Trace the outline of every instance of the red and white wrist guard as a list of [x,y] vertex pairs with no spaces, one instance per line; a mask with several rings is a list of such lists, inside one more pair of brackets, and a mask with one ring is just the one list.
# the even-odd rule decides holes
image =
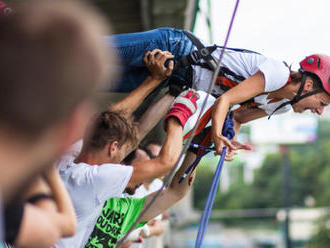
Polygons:
[[168,118],[173,117],[174,117],[178,120],[183,128],[185,124],[189,118],[191,116],[195,113],[197,109],[197,105],[196,103],[199,98],[199,94],[194,90],[190,89],[181,93],[175,100],[172,105],[165,117],[165,130],[168,126],[166,125]]

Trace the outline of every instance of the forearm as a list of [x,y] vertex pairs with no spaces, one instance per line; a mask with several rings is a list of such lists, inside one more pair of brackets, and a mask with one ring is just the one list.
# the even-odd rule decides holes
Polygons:
[[165,115],[174,99],[174,97],[168,94],[166,94],[158,101],[150,107],[148,109],[145,113],[141,118],[138,125],[138,140],[140,141],[144,138],[146,134],[150,132],[150,131]]
[[175,175],[169,187],[169,190],[174,192],[172,193],[176,194],[179,198],[182,198],[189,190],[192,182],[190,178],[194,176],[192,172],[190,172],[184,180],[179,184],[180,179],[191,164],[195,161],[196,157],[195,153],[189,152],[188,152],[182,164],[182,165]]
[[46,179],[53,194],[57,207],[58,218],[57,219],[62,232],[62,236],[70,236],[74,234],[76,229],[76,224],[77,226],[75,212],[72,204],[71,199],[58,173],[54,167],[46,174]]
[[236,140],[238,134],[240,130],[241,126],[242,123],[238,120],[235,118],[235,113],[234,115],[234,119],[233,117],[234,125],[234,129],[235,135],[233,139]]
[[[163,233],[165,229],[165,225],[163,224],[161,220],[152,220],[147,223],[146,228],[148,228],[149,232],[147,236],[146,233],[144,230],[145,228],[142,229],[141,233],[143,238],[149,238],[153,236],[157,236],[162,234]],[[151,222],[153,223],[150,223]]]
[[212,115],[212,131],[213,135],[215,135],[220,136],[222,132],[223,124],[225,120],[227,113],[230,107],[230,103],[226,96],[224,95],[223,95],[217,99],[214,105],[214,109]]
[[177,120],[173,118],[169,118],[168,121],[167,135],[163,146],[160,152],[159,157],[161,164],[166,165],[172,168],[179,158],[182,149],[183,135],[183,127],[179,124]]
[[179,157],[180,153],[182,149],[182,127],[175,119],[171,118],[168,121],[168,133],[164,144],[160,153],[158,157],[147,161],[139,162],[133,164],[134,169],[133,174],[130,180],[129,185],[135,185],[154,178],[160,177],[165,175],[172,169]]
[[109,107],[110,112],[111,111],[122,111],[128,116],[130,116],[142,102],[160,83],[161,81],[160,79],[156,79],[150,76],[148,76],[142,84],[137,88],[130,93],[123,99],[117,103]]
[[61,237],[61,233],[58,227],[55,223],[55,217],[52,212],[46,210],[42,208],[37,207],[31,204],[27,203],[24,207],[24,213],[17,237],[14,243],[16,247],[50,247],[56,244]]

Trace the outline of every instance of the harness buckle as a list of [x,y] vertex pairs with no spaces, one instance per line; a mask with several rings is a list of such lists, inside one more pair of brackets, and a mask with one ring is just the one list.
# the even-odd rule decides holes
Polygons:
[[196,51],[192,51],[189,55],[191,56],[189,56],[191,60],[191,61],[193,64],[197,64],[200,60],[202,58],[200,53],[198,52],[200,51],[194,50]]
[[201,56],[204,58],[205,58],[210,55],[209,50],[206,48],[202,48],[200,51]]

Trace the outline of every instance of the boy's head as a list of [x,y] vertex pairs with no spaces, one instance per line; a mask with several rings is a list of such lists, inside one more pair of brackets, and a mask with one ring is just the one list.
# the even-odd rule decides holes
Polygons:
[[120,163],[124,158],[127,150],[131,147],[136,145],[136,127],[131,121],[126,119],[121,113],[109,111],[104,111],[96,116],[92,121],[91,127],[84,137],[84,141],[83,152],[92,152],[103,153],[99,156],[104,158],[104,163]]

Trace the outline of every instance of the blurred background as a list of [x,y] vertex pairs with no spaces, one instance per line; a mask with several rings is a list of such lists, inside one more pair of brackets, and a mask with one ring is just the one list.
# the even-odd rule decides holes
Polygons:
[[[330,111],[328,108],[321,118],[310,113],[302,114],[287,114],[253,122],[243,127],[239,139],[253,145],[253,151],[239,153],[233,162],[225,164],[203,247],[246,248],[254,247],[319,248],[330,248]],[[298,64],[307,54],[318,53],[330,54],[330,35],[328,31],[330,0],[250,0],[240,2],[228,46],[253,50],[274,58],[292,64],[293,69],[298,69]],[[206,43],[223,44],[236,0],[95,0],[91,1],[102,10],[112,23],[115,33],[136,32],[166,26],[191,30]],[[218,159],[210,155],[198,166],[197,177],[192,193],[172,209],[170,217],[171,229],[165,243],[167,247],[194,247],[200,218]],[[162,137],[162,129],[159,125],[153,132],[152,136]],[[102,98],[115,97],[121,98],[121,94],[104,94]]]
[[[225,164],[203,247],[240,248],[282,248],[325,248],[330,247],[330,110],[326,109],[321,118],[310,113],[302,114],[287,114],[283,116],[274,116],[270,119],[259,120],[243,127],[238,140],[250,143],[253,147],[252,151],[239,153],[233,162]],[[285,61],[297,70],[299,60],[312,53],[321,53],[330,54],[329,14],[330,0],[245,0],[240,3],[228,46],[253,50],[273,58]],[[236,0],[89,0],[104,13],[112,24],[114,33],[137,32],[167,26],[190,30],[207,43],[223,44]],[[166,247],[194,247],[200,218],[218,159],[211,155],[204,158],[197,170],[197,176],[192,193],[172,209],[170,217],[171,228],[165,242]],[[105,93],[100,96],[101,105],[104,99],[120,99],[122,94]],[[158,126],[152,133],[153,137],[163,138],[162,128]]]

